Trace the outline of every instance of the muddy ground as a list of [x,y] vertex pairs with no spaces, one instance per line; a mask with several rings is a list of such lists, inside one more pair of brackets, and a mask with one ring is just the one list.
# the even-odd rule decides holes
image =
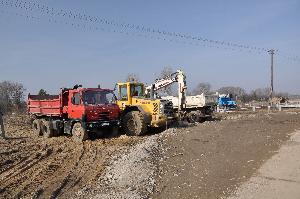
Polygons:
[[50,198],[63,197],[61,198],[73,197],[76,192],[85,186],[95,184],[104,168],[106,167],[111,157],[126,150],[136,144],[141,138],[122,136],[117,138],[103,139],[99,139],[91,141],[87,141],[82,144],[76,143],[70,137],[63,136],[47,139],[33,136],[30,127],[26,122],[26,117],[13,116],[13,117],[6,119],[7,136],[7,140],[0,140],[0,198]]
[[250,112],[221,115],[224,120],[207,122],[178,128],[172,128],[160,133],[154,133],[141,137],[128,137],[124,135],[112,138],[105,138],[87,141],[82,144],[75,143],[67,135],[48,139],[34,136],[27,122],[26,116],[14,115],[6,118],[7,140],[0,140],[0,198],[145,198],[149,197],[156,198],[224,198],[232,193],[243,182],[251,177],[265,160],[269,159],[289,137],[291,133],[300,128],[300,114],[293,111],[267,114],[263,111],[254,114]]

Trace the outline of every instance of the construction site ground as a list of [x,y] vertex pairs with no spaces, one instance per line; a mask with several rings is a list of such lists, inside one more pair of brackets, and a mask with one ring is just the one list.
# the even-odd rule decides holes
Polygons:
[[156,198],[223,198],[232,197],[241,185],[255,175],[263,164],[273,156],[277,154],[281,146],[285,144],[296,130],[300,129],[300,113],[295,110],[283,110],[285,111],[267,113],[267,111],[226,113],[216,116],[216,120],[192,125],[183,124],[179,127],[162,130],[151,130],[149,134],[139,137],[130,137],[123,135],[112,137],[100,138],[79,143],[74,142],[71,137],[63,136],[46,139],[33,135],[26,115],[15,114],[5,117],[6,139],[0,139],[0,198]]

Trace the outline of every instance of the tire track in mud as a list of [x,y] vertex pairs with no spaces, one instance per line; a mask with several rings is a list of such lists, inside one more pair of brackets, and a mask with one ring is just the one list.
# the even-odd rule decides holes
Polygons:
[[[44,198],[49,196],[56,197],[60,194],[62,190],[68,190],[79,182],[84,174],[80,175],[80,172],[88,169],[88,166],[86,169],[82,169],[82,161],[87,166],[94,162],[89,160],[95,160],[97,154],[90,153],[90,151],[96,151],[91,148],[90,144],[83,143],[80,147],[75,143],[75,149],[70,151],[68,147],[59,147],[53,151],[52,157],[40,164],[38,169],[34,170],[33,169],[33,173],[29,173],[30,179],[21,179],[22,182],[21,187],[19,184],[19,192],[14,196],[17,198],[24,196],[31,198]],[[71,145],[72,147],[72,142],[67,144],[67,146]],[[56,148],[55,146],[52,148]]]
[[[46,161],[42,164],[40,164],[38,170],[35,171],[32,175],[31,179],[27,181],[25,181],[17,194],[18,198],[22,196],[27,196],[31,198],[36,198],[41,195],[44,191],[44,187],[43,184],[45,181],[46,183],[48,178],[56,173],[62,163],[63,163],[65,156],[61,155],[61,151],[56,150],[57,154],[52,158],[51,159]],[[28,193],[27,192],[31,190],[34,190]]]
[[33,155],[28,156],[20,161],[19,164],[15,165],[17,172],[9,172],[5,175],[1,176],[1,179],[4,179],[9,180],[17,176],[23,172],[30,169],[40,161],[52,154],[52,149],[49,149],[43,148],[41,151]]
[[76,143],[71,138],[64,136],[47,139],[39,137],[31,137],[31,130],[18,130],[19,126],[11,126],[15,131],[10,130],[8,136],[9,138],[2,142],[0,139],[0,198],[74,198],[77,192],[84,187],[93,187],[107,165],[112,155],[125,149],[137,143],[138,139],[125,136],[113,138],[97,139],[93,141],[89,140],[82,143]]
[[[10,143],[11,147],[11,149],[10,151],[2,152],[1,155],[1,160],[4,159],[9,163],[7,164],[2,163],[0,169],[0,179],[2,179],[5,172],[6,173],[10,173],[10,169],[13,173],[12,169],[19,166],[25,161],[35,154],[39,150],[38,146],[37,148],[31,147],[34,145],[19,146],[18,144],[14,143]],[[30,148],[35,150],[32,151],[34,152],[26,150],[26,148]],[[8,176],[12,174],[6,174]],[[1,149],[4,150],[6,149]]]
[[121,139],[106,140],[90,141],[84,143],[84,154],[82,158],[74,164],[71,175],[69,175],[64,179],[61,187],[58,187],[58,191],[54,191],[54,195],[52,192],[52,196],[66,198],[72,198],[76,197],[78,190],[85,188],[90,189],[95,186],[100,176],[109,162],[112,155],[118,153],[132,145],[128,143],[137,141],[130,140],[133,138],[129,138],[130,141]]
[[[26,188],[33,186],[30,184],[35,184],[36,179],[41,179],[40,173],[44,171],[47,166],[52,163],[51,158],[56,156],[55,146],[48,145],[44,140],[39,140],[35,143],[34,140],[30,140],[30,144],[28,144],[18,148],[20,156],[24,156],[24,152],[28,156],[23,157],[19,160],[4,170],[0,176],[0,197],[2,194],[6,197],[13,197],[17,198],[21,195],[27,191],[32,191]],[[48,167],[51,169],[55,169],[55,167]],[[9,159],[16,158],[14,157],[9,157]],[[25,150],[19,150],[21,149],[27,149]]]
[[97,158],[98,152],[98,150],[89,140],[86,144],[86,142],[82,144],[82,148],[81,153],[77,160],[69,172],[62,181],[62,183],[52,192],[51,197],[52,198],[56,198],[56,197],[64,195],[65,198],[66,196],[67,195],[71,195],[73,194],[63,194],[66,193],[73,193],[73,190],[76,190],[81,184],[85,184],[86,180],[90,178],[91,176],[87,174],[91,172],[96,172],[95,168],[93,168],[101,162],[98,162],[100,157]]
[[[36,154],[26,157],[26,161],[22,162],[14,167],[7,172],[9,173],[5,173],[6,175],[1,176],[1,182],[0,180],[1,185],[1,189],[10,193],[11,191],[16,192],[16,191],[21,189],[21,191],[23,186],[22,186],[24,182],[28,181],[36,171],[37,168],[39,168],[39,165],[52,154],[53,150],[44,148],[43,149],[37,152]],[[8,195],[12,197],[15,194],[10,194]],[[17,196],[14,197],[18,198]]]
[[0,162],[1,160],[2,164],[0,164],[0,175],[12,169],[20,164],[25,161],[36,153],[36,151],[40,150],[40,146],[35,143],[32,143],[32,140],[29,141],[30,145],[23,141],[21,142],[16,141],[8,142],[6,146],[1,145]]
[[59,180],[61,181],[57,187],[50,193],[50,198],[55,198],[59,196],[63,190],[68,188],[68,186],[72,186],[72,184],[77,183],[78,180],[81,180],[76,178],[77,177],[76,172],[80,166],[81,161],[84,161],[84,157],[87,152],[86,151],[86,143],[82,143],[81,145],[80,154],[76,161],[74,162],[73,166],[68,169],[70,170],[67,170],[63,178]]
[[[44,197],[52,195],[53,198],[61,195],[62,190],[70,190],[84,178],[90,178],[84,174],[92,169],[90,169],[99,163],[101,163],[101,156],[96,163],[98,150],[97,147],[91,145],[91,143],[75,144],[71,142],[62,147],[58,147],[60,144],[49,147],[45,146],[38,151],[27,156],[17,163],[11,166],[10,169],[4,171],[0,177],[4,179],[1,182],[1,190],[6,192],[5,197],[11,197],[18,198],[24,196],[31,198]],[[74,150],[70,150],[70,146],[74,146]]]
[[73,152],[69,148],[65,148],[66,145],[61,146],[59,143],[52,147],[55,150],[52,156],[46,161],[40,165],[40,169],[35,172],[30,180],[24,182],[25,184],[24,188],[17,194],[20,196],[27,196],[30,198],[44,198],[48,195],[47,193],[51,192],[54,188],[52,187],[61,182],[60,180],[65,173],[69,171],[67,166],[65,166],[65,162],[73,157]]

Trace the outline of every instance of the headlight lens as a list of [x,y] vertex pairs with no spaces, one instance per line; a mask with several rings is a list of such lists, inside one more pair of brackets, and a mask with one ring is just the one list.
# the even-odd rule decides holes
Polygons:
[[160,114],[163,114],[164,112],[164,104],[160,103]]

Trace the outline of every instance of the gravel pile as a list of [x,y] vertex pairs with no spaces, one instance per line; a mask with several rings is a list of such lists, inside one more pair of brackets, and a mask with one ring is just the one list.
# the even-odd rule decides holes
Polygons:
[[149,195],[152,195],[155,190],[155,179],[158,172],[157,163],[161,158],[160,139],[163,136],[167,134],[173,133],[173,129],[169,129],[161,133],[145,137],[141,142],[119,154],[112,157],[110,162],[98,180],[98,186],[95,190],[83,189],[77,192],[78,199],[79,198],[85,197],[92,198],[110,199],[108,198],[130,199],[149,198]]
[[[153,136],[148,138],[143,142],[130,149],[128,152],[118,157],[114,157],[111,165],[107,167],[105,172],[103,176],[99,179],[100,184],[99,188],[105,192],[98,194],[93,198],[143,198],[147,194],[152,192],[155,183],[153,178],[154,174],[154,166],[151,159],[152,158],[151,154],[153,150],[157,150],[158,146],[157,140],[157,136]],[[146,190],[149,193],[145,193]]]

